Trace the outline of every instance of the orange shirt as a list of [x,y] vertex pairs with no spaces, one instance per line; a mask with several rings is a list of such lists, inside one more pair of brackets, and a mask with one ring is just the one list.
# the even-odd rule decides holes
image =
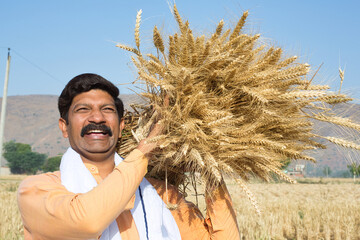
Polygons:
[[[95,166],[89,164],[85,164],[98,183],[97,187],[84,194],[77,194],[69,192],[61,183],[60,172],[48,173],[28,177],[21,184],[18,191],[18,203],[24,225],[25,240],[36,239],[97,239],[105,228],[116,218],[120,233],[123,240],[132,239],[139,239],[138,232],[130,211],[134,204],[134,194],[146,172],[147,164],[147,159],[139,150],[135,150],[117,166],[112,173],[102,180]],[[177,208],[170,210],[179,228],[182,239],[194,239],[198,240],[205,239],[240,239],[235,215],[230,197],[225,186],[218,188],[214,192],[212,201],[207,201],[207,215],[205,219],[197,207],[184,199],[182,195],[173,187],[169,185],[166,195],[165,184],[161,181],[153,179],[147,179],[155,188],[162,199],[166,202],[168,198],[170,204],[176,204]]]

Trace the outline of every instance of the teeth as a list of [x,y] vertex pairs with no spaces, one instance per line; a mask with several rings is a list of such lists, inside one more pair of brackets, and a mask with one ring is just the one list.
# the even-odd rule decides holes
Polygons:
[[98,130],[92,130],[88,132],[89,134],[92,133],[102,133],[104,131]]

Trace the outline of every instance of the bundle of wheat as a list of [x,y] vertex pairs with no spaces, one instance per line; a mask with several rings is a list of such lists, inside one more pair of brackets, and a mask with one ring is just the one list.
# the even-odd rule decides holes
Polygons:
[[[165,128],[164,134],[152,140],[162,142],[150,163],[152,167],[150,174],[167,174],[167,178],[176,185],[185,185],[185,173],[192,178],[198,173],[209,185],[219,184],[223,174],[234,176],[251,198],[251,194],[242,180],[246,181],[253,174],[267,181],[273,173],[290,182],[294,181],[280,170],[284,159],[300,159],[315,161],[304,153],[305,150],[325,147],[316,141],[321,137],[313,133],[311,119],[329,122],[359,130],[360,125],[332,115],[331,105],[352,100],[345,95],[328,91],[328,86],[312,84],[312,79],[308,79],[309,65],[296,62],[297,57],[284,58],[281,48],[269,47],[258,42],[259,35],[251,35],[241,32],[249,12],[245,12],[233,30],[229,29],[224,31],[224,21],[220,21],[214,33],[209,37],[195,35],[189,27],[189,22],[184,22],[174,5],[174,15],[179,26],[179,32],[168,36],[168,44],[164,45],[164,40],[155,25],[153,32],[153,39],[158,55],[149,54],[143,55],[140,49],[140,39],[139,34],[141,11],[138,12],[135,30],[136,49],[119,43],[117,47],[133,52],[136,56],[132,59],[138,71],[139,79],[146,84],[146,90],[140,94],[148,99],[149,105],[144,108],[136,125],[132,127],[133,137],[126,138],[119,151],[124,156],[136,146],[136,142],[146,137],[152,124],[159,116]],[[352,147],[360,145],[326,137],[329,141]],[[169,97],[169,104],[163,105],[165,95]]]

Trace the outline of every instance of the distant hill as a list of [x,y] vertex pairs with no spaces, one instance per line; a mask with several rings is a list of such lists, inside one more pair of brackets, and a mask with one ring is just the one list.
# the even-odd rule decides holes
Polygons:
[[[340,147],[325,140],[320,140],[320,142],[326,145],[328,149],[315,150],[309,153],[317,160],[316,165],[312,164],[313,165],[309,167],[315,169],[308,169],[307,173],[314,174],[318,171],[322,172],[325,166],[329,166],[333,173],[337,171],[346,170],[351,161],[356,161],[354,162],[360,163],[360,151],[356,151],[352,149]],[[348,140],[353,141],[360,142],[360,134],[343,127],[342,128],[328,123],[316,121],[314,126],[315,132],[320,135],[325,136],[342,137]],[[355,122],[360,123],[360,104],[343,104],[336,106],[335,111],[343,117],[349,117]]]
[[[58,126],[59,114],[57,108],[57,96],[49,95],[26,95],[24,96],[12,96],[8,97],[8,102],[5,129],[5,137],[4,142],[12,140],[18,142],[30,144],[33,150],[41,153],[45,153],[49,156],[53,156],[58,154],[62,154],[69,146],[67,140],[63,138]],[[325,150],[319,150],[309,153],[316,158],[318,163],[314,166],[315,171],[328,165],[333,171],[345,170],[349,160],[355,158],[359,161],[359,153],[348,149],[340,148],[332,144],[327,144],[328,148]],[[360,104],[344,104],[337,107],[336,111],[347,117],[351,116],[355,122],[360,122]],[[338,128],[326,123],[321,123],[317,122],[314,127],[321,135],[330,136],[336,135],[340,132]],[[125,109],[130,109],[129,104],[141,102],[141,98],[134,94],[121,96],[125,105]],[[350,132],[348,135],[355,134]],[[359,135],[356,139],[360,140]]]
[[[23,143],[29,144],[32,146],[32,150],[52,156],[64,153],[69,145],[67,139],[63,138],[58,126],[59,113],[57,107],[57,102],[58,96],[48,95],[26,95],[24,96],[12,96],[8,97],[8,101],[5,126],[4,138],[4,142],[12,140]],[[130,109],[129,104],[141,102],[141,98],[135,94],[127,95],[124,94],[120,96],[124,103],[126,109]],[[1,107],[2,98],[0,104]]]

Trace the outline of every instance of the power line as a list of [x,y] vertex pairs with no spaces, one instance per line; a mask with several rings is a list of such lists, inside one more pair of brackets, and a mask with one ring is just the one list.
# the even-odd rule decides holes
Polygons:
[[62,84],[63,86],[65,83],[54,76],[36,64],[29,60],[13,49],[11,49],[12,51],[13,52],[21,58],[27,62],[31,65],[36,68],[42,72],[47,75],[54,80]]

